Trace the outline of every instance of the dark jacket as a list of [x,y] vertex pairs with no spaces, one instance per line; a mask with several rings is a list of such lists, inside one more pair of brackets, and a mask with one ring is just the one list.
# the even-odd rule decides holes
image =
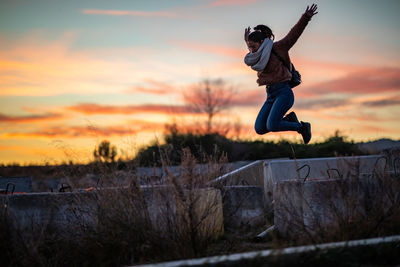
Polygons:
[[[271,85],[275,83],[287,81],[291,80],[291,73],[272,52],[266,67],[263,72],[258,72],[258,77],[257,82],[259,86],[266,85]],[[303,14],[300,19],[284,38],[274,43],[272,49],[282,57],[289,67],[290,65],[290,61],[289,52],[290,48],[294,45],[304,30],[311,18],[305,14]]]

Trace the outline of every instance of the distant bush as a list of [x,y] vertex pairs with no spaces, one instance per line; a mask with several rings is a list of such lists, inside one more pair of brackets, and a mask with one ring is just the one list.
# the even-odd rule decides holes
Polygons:
[[170,133],[166,133],[164,137],[165,145],[154,144],[141,149],[138,153],[135,159],[138,165],[145,166],[161,166],[160,151],[165,152],[173,165],[178,164],[181,157],[183,149],[188,148],[195,157],[201,162],[201,158],[204,153],[208,155],[219,155],[222,153],[226,153],[229,161],[257,160],[261,159],[278,158],[293,158],[328,157],[350,155],[361,155],[362,153],[358,148],[354,141],[347,141],[347,138],[336,131],[334,135],[321,142],[306,145],[285,140],[277,142],[257,140],[256,141],[236,140],[229,139],[217,133],[209,134],[179,133],[173,131]]
[[[138,165],[145,166],[161,166],[161,153],[165,153],[171,164],[175,165],[179,164],[181,157],[182,159],[184,149],[188,149],[200,163],[205,161],[204,155],[212,155],[219,157],[224,153],[228,153],[228,157],[232,153],[233,145],[232,147],[233,142],[225,137],[216,133],[210,134],[200,134],[188,133],[184,134],[178,133],[173,133],[164,135],[165,143],[162,145],[154,144],[140,150],[135,159],[138,163]],[[233,158],[228,158],[230,162]]]

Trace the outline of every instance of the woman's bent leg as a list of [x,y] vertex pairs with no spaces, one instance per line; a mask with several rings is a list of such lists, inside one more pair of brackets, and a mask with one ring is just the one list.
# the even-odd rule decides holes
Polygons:
[[299,123],[282,120],[283,117],[289,109],[293,106],[294,100],[294,96],[292,91],[289,87],[289,89],[279,95],[274,102],[271,108],[267,122],[267,127],[269,130],[274,132],[279,131],[299,131],[302,125]]
[[256,119],[255,124],[255,129],[256,133],[261,135],[269,132],[268,128],[267,127],[267,122],[273,102],[272,102],[267,99],[260,110]]

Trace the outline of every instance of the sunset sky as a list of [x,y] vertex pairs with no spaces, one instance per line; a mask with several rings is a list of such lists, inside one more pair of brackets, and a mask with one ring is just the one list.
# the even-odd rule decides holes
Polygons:
[[[265,24],[271,27],[277,40],[283,38],[311,2],[300,0],[198,0],[86,1],[0,0],[0,163],[42,164],[66,161],[85,162],[91,160],[93,148],[106,138],[119,148],[119,153],[130,157],[140,147],[162,137],[165,123],[173,121],[190,124],[202,120],[188,111],[183,100],[183,92],[189,90],[203,79],[222,79],[236,90],[233,107],[219,117],[218,122],[242,123],[241,138],[272,140],[283,138],[301,141],[301,135],[288,132],[256,136],[253,126],[258,112],[266,97],[265,88],[256,85],[256,73],[242,62],[247,49],[242,37],[245,27]],[[311,122],[314,142],[323,140],[338,130],[355,141],[365,141],[383,138],[400,139],[400,0],[321,0],[316,2],[319,11],[290,52],[292,61],[302,75],[303,83],[294,89],[295,103],[293,109],[301,120]]]

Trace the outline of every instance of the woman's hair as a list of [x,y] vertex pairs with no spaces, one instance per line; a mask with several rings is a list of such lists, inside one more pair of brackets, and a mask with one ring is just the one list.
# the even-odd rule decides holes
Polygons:
[[248,36],[248,40],[251,41],[259,43],[266,38],[268,38],[274,40],[274,35],[269,27],[265,25],[258,25],[252,29],[254,29],[254,31]]

